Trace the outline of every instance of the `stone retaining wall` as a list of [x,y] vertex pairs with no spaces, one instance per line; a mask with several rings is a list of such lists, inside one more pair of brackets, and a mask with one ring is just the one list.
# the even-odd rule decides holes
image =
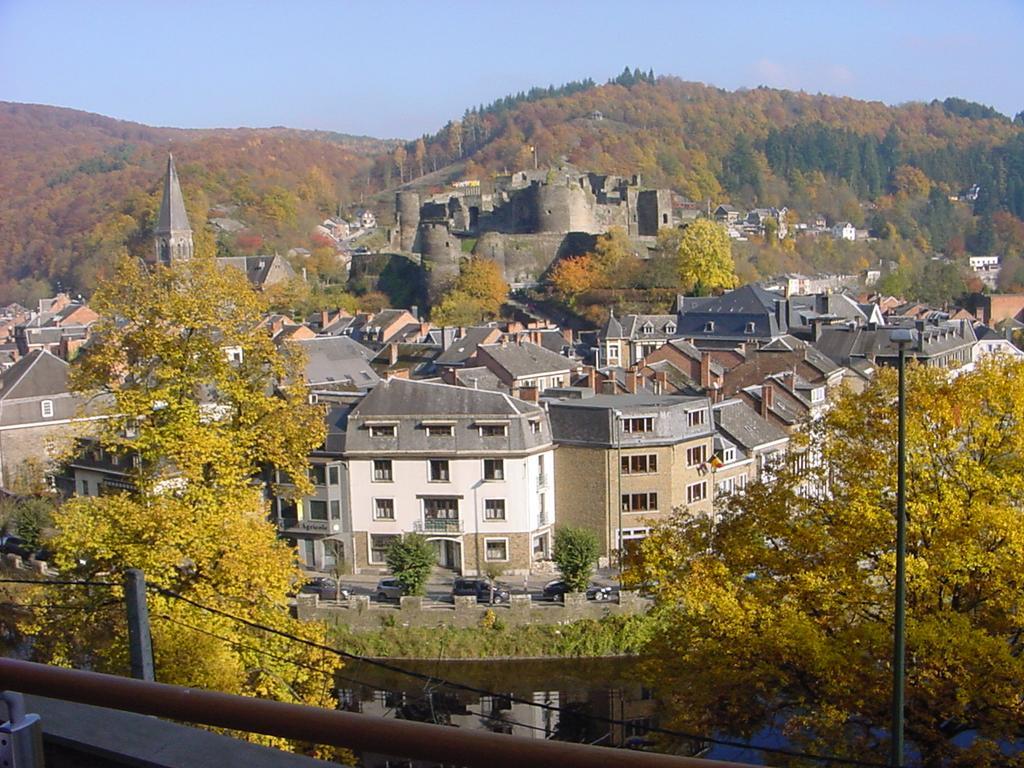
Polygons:
[[490,605],[480,604],[473,596],[455,596],[454,604],[440,603],[419,597],[402,597],[400,605],[373,603],[368,596],[355,596],[342,603],[321,600],[315,595],[299,595],[297,599],[297,615],[300,620],[317,620],[336,625],[345,625],[356,631],[374,631],[386,626],[424,627],[449,626],[464,628],[479,626],[488,610],[492,610],[498,620],[508,626],[523,626],[533,624],[562,624],[584,619],[600,619],[607,616],[640,614],[647,611],[653,602],[633,592],[623,591],[617,600],[603,601],[587,600],[584,594],[568,594],[564,603],[532,601],[530,595],[512,595],[509,604]]

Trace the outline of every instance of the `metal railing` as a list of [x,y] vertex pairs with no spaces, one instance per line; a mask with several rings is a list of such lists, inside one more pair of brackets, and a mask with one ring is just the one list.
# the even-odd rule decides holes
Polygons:
[[390,755],[458,765],[492,768],[519,768],[524,765],[564,768],[594,768],[612,765],[629,768],[750,768],[741,764],[528,738],[387,718],[213,692],[3,658],[0,662],[0,688],[181,721]]
[[460,519],[438,518],[424,518],[423,520],[414,522],[414,530],[418,532],[439,533],[461,533],[463,530],[463,521]]

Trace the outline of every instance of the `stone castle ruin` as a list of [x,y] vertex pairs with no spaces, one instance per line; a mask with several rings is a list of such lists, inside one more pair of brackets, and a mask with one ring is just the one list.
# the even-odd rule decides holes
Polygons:
[[500,262],[506,280],[515,287],[536,283],[555,260],[593,249],[596,237],[618,226],[637,242],[638,249],[650,246],[660,229],[677,227],[673,193],[667,189],[643,189],[639,176],[625,177],[580,172],[564,168],[524,170],[496,178],[493,193],[484,193],[478,181],[457,182],[444,192],[428,195],[409,190],[395,193],[395,224],[390,245],[401,252],[420,255],[429,295],[458,275],[460,260],[468,253]]

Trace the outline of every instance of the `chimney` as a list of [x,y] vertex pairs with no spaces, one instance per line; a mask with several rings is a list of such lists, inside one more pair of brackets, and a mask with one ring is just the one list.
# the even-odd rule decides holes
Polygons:
[[519,398],[525,401],[535,403],[539,402],[539,388],[535,386],[531,386],[529,387],[523,387],[519,389]]
[[635,371],[630,370],[626,372],[626,390],[631,394],[636,394],[638,390],[638,377]]
[[419,309],[417,305],[412,305],[409,310],[410,313],[416,321],[420,321]]
[[656,394],[666,394],[668,389],[667,373],[664,371],[656,371],[654,379],[655,386],[654,388]]
[[700,368],[700,386],[705,390],[710,388],[711,384],[711,354],[707,351],[701,351]]
[[571,328],[562,328],[561,331],[562,336],[566,344],[571,345],[573,344],[573,332]]
[[924,337],[926,324],[924,320],[915,320],[915,328],[917,333],[916,343],[915,345],[918,352],[923,352]]
[[788,299],[775,299],[775,316],[777,325],[780,332],[784,333],[788,331]]
[[609,379],[602,382],[600,388],[601,394],[612,395],[617,394],[617,388],[616,383],[613,379]]
[[584,366],[584,373],[585,377],[584,386],[595,392],[597,388],[596,377],[596,373],[594,368],[590,366]]
[[761,416],[767,420],[769,417],[769,413],[774,404],[774,387],[770,384],[764,384],[762,387],[761,412]]
[[389,366],[393,366],[397,363],[398,359],[398,347],[397,343],[392,343],[388,345],[389,357]]
[[432,327],[429,322],[421,322],[420,327],[419,336],[420,340],[424,340],[427,338],[430,331]]
[[330,312],[327,310],[321,310],[321,330],[326,327],[330,324]]

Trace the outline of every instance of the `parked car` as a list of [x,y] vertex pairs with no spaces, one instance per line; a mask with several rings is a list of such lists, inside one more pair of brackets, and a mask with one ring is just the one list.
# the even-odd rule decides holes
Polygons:
[[507,603],[510,598],[510,592],[507,587],[483,578],[460,578],[454,580],[451,595],[456,596],[475,596],[478,602],[485,603]]
[[343,585],[339,587],[338,583],[334,578],[328,577],[314,577],[305,583],[299,592],[306,594],[315,594],[322,600],[333,600],[337,599],[346,600],[351,596],[351,590]]
[[[564,601],[564,595],[570,591],[569,586],[564,580],[555,580],[546,584],[543,590],[543,598],[559,601]],[[613,594],[613,587],[590,584],[586,591],[586,597],[590,600],[602,601],[611,599]]]
[[397,578],[384,578],[379,580],[375,592],[376,596],[379,601],[398,600],[406,594],[406,590]]
[[27,559],[33,555],[33,551],[24,540],[16,536],[3,533],[0,537],[0,554],[14,554]]

